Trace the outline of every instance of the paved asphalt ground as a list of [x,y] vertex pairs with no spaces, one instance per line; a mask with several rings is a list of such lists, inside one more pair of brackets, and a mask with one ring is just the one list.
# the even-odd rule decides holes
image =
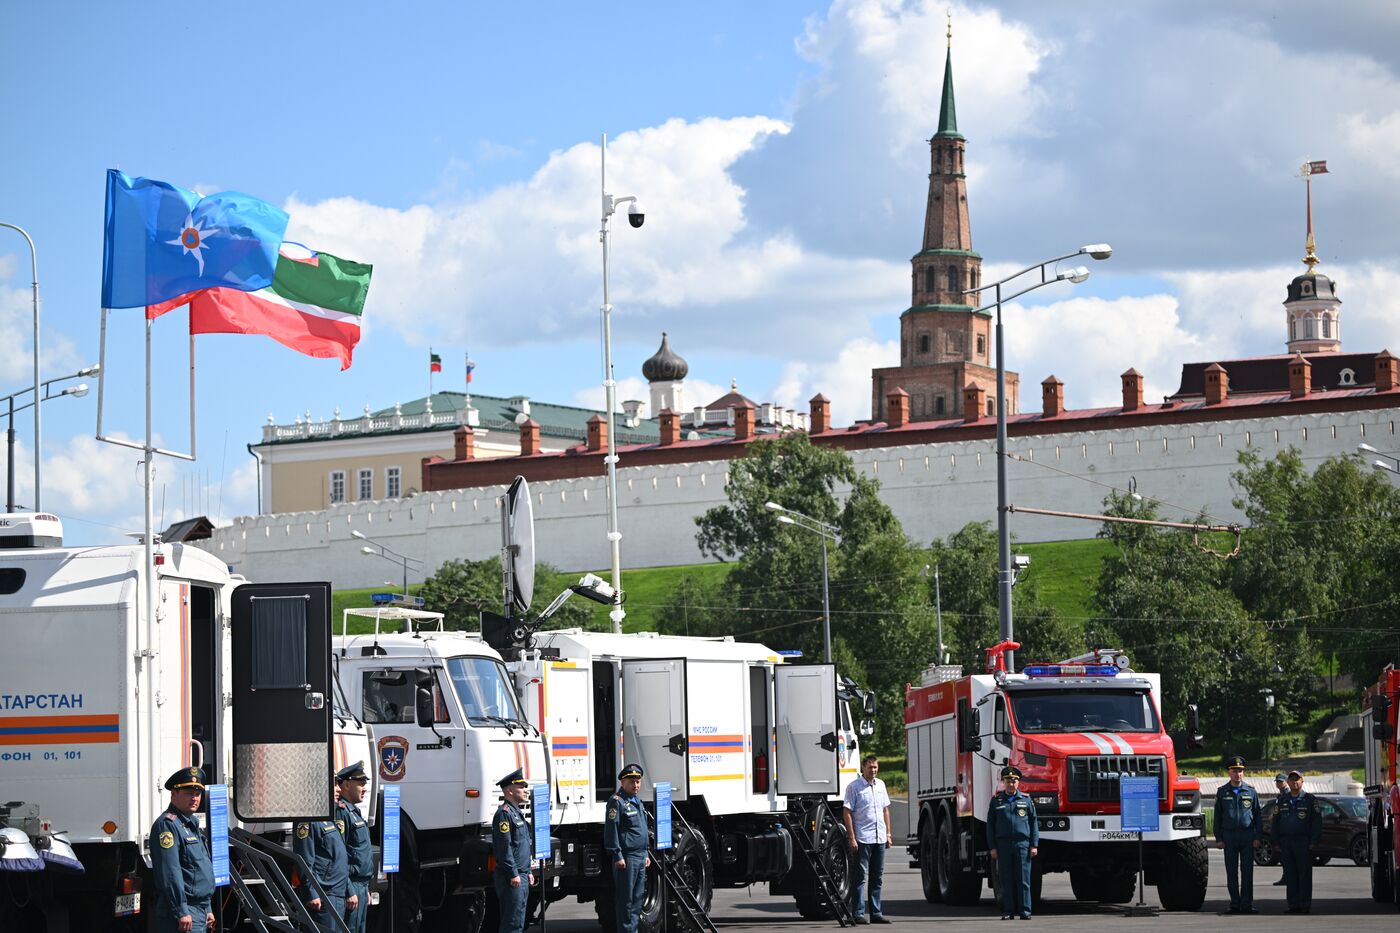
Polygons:
[[[1067,874],[1051,874],[1044,879],[1042,911],[1031,921],[1008,923],[1009,930],[1116,930],[1136,925],[1145,931],[1156,929],[1218,931],[1227,923],[1233,929],[1313,931],[1325,927],[1348,931],[1400,931],[1400,913],[1393,904],[1374,904],[1369,895],[1369,872],[1348,862],[1315,868],[1313,913],[1308,915],[1285,915],[1284,888],[1272,886],[1282,869],[1256,867],[1255,896],[1261,915],[1237,917],[1219,914],[1228,904],[1221,852],[1211,850],[1210,889],[1204,909],[1197,913],[1159,913],[1156,917],[1124,918],[1120,907],[1077,903],[1071,894]],[[908,868],[903,848],[894,847],[887,862],[884,890],[885,912],[895,922],[887,929],[897,933],[901,927],[926,930],[951,922],[966,930],[983,924],[999,930],[999,914],[985,888],[981,904],[974,908],[951,908],[924,902],[917,869]],[[788,897],[768,897],[765,884],[748,889],[716,891],[710,916],[721,933],[764,930],[785,933],[838,930],[836,923],[804,921]],[[550,905],[547,921],[549,933],[599,933],[592,906],[565,901]],[[1157,907],[1155,888],[1149,887],[1146,902]],[[860,928],[870,931],[885,929],[873,926]]]

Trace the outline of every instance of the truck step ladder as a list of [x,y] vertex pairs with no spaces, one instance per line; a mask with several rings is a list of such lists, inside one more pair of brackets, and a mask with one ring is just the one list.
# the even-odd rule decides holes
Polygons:
[[[241,908],[242,922],[240,926],[267,933],[316,933],[319,929],[283,868],[284,864],[290,863],[305,883],[310,883],[319,891],[319,887],[304,862],[290,850],[237,827],[229,827],[229,843],[232,851],[230,881]],[[336,930],[348,933],[348,929],[338,915],[334,922]]]
[[[661,870],[660,875],[668,905],[674,904],[681,921],[682,927],[694,933],[718,933],[704,906],[700,904],[680,870],[676,861],[670,857],[671,850],[660,851],[654,848],[654,836],[651,857]],[[693,834],[697,832],[688,823],[678,809],[671,810],[673,823]]]
[[840,896],[840,888],[824,857],[824,850],[840,838],[838,832],[839,825],[822,797],[805,799],[789,797],[789,810],[782,814],[784,824],[793,835],[817,882],[818,890],[823,902],[841,927],[854,926],[856,920],[846,899]]

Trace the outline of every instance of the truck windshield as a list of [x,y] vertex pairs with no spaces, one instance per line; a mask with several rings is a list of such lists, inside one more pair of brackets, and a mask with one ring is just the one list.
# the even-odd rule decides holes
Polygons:
[[469,722],[475,725],[501,724],[522,722],[509,676],[500,662],[490,658],[470,657],[458,657],[447,660],[447,670],[455,692]]
[[1010,694],[1015,725],[1020,733],[1131,732],[1159,732],[1159,721],[1148,694],[1143,692],[1098,690],[1085,692],[1016,690]]

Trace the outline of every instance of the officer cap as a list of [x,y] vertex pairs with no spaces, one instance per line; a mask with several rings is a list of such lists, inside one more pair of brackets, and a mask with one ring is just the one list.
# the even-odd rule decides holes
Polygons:
[[363,761],[358,761],[354,763],[346,766],[338,771],[335,776],[335,781],[338,783],[363,777],[367,777]]
[[1287,776],[1290,780],[1294,778],[1302,779],[1303,777],[1302,773],[1296,769],[1290,771]]
[[643,771],[640,765],[633,763],[627,763],[618,774],[618,780],[633,778],[643,778]]
[[1275,782],[1286,782],[1287,776],[1283,773],[1278,773],[1275,778]]
[[517,768],[499,781],[497,785],[503,788],[513,786],[527,786],[529,782],[524,778],[522,769]]
[[164,785],[166,790],[172,790],[190,787],[196,787],[203,790],[205,786],[205,776],[203,770],[197,767],[186,767],[178,770],[168,778]]
[[1023,776],[1021,771],[1016,767],[1008,765],[1001,770],[1000,775],[1003,779],[1010,777],[1020,778]]
[[1234,755],[1229,758],[1227,764],[1227,769],[1231,769],[1235,768],[1244,769],[1246,765],[1245,760],[1241,755]]

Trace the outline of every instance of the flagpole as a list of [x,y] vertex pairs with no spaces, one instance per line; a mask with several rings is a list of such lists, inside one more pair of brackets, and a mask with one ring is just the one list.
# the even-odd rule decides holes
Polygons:
[[428,394],[430,398],[433,394],[433,365],[432,361],[434,353],[432,348],[430,345],[430,361],[429,384],[429,390]]
[[153,465],[155,450],[153,440],[152,363],[152,336],[153,320],[147,317],[145,323],[145,444],[143,465],[144,483],[144,508],[145,532],[143,536],[146,584],[145,595],[145,623],[147,634],[146,650],[147,702],[150,740],[147,745],[151,774],[159,774],[159,763],[156,759],[157,707],[154,694],[156,653],[155,654],[156,596],[157,581],[155,573],[153,491],[154,470]]
[[465,401],[465,409],[470,412],[471,406],[471,391],[470,386],[472,370],[469,352],[464,352],[464,379]]

